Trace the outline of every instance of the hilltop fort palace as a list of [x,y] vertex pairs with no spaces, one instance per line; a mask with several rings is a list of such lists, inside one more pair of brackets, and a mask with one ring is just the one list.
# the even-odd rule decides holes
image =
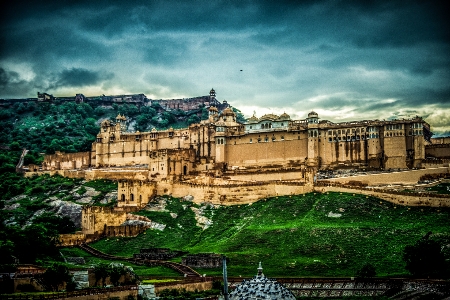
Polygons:
[[[153,130],[149,132],[127,132],[127,120],[125,116],[118,115],[115,123],[105,119],[101,124],[101,128],[90,152],[74,154],[63,154],[47,155],[43,165],[43,170],[81,169],[85,168],[138,167],[147,169],[151,178],[181,179],[185,176],[196,175],[203,172],[218,177],[228,170],[238,170],[244,172],[267,170],[297,170],[301,172],[343,168],[370,169],[403,169],[420,168],[425,156],[425,146],[431,135],[428,124],[421,117],[387,121],[373,120],[335,123],[327,120],[320,120],[317,112],[311,111],[305,120],[292,120],[286,112],[281,115],[267,114],[258,118],[254,115],[244,123],[237,122],[235,113],[229,106],[221,111],[212,104],[209,108],[209,118],[183,129]],[[215,99],[215,91],[211,89],[210,97]]]
[[[386,190],[387,183],[415,184],[425,176],[449,178],[450,144],[447,137],[432,144],[430,126],[420,117],[388,121],[372,120],[336,123],[326,120],[321,120],[316,112],[310,111],[304,120],[293,120],[286,112],[280,115],[268,114],[258,117],[254,116],[243,122],[238,122],[235,111],[227,103],[217,102],[213,88],[208,96],[178,100],[175,105],[169,100],[163,104],[169,109],[180,109],[186,106],[198,107],[198,103],[208,104],[208,118],[183,129],[152,130],[148,132],[127,132],[129,125],[126,116],[118,115],[114,121],[104,120],[90,151],[78,153],[57,153],[45,156],[42,166],[30,165],[22,169],[27,176],[46,173],[74,178],[97,179],[107,179],[117,181],[117,203],[114,208],[85,205],[82,212],[82,232],[77,236],[69,235],[63,239],[65,245],[72,245],[99,238],[100,236],[135,235],[146,228],[122,227],[128,212],[142,208],[158,196],[163,195],[183,198],[189,201],[226,205],[251,203],[269,197],[284,195],[297,195],[312,192],[354,192],[377,197],[402,205],[449,206],[448,196],[429,193]],[[327,171],[358,170],[363,174],[374,170],[376,175],[369,174],[341,182],[339,178],[324,180]],[[396,172],[380,172],[396,169]]]

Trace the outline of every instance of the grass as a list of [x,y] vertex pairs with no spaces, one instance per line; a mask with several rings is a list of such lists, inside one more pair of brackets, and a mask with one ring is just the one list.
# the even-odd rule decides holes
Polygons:
[[[93,244],[96,249],[112,254],[126,256],[138,253],[140,248],[155,247],[164,247],[196,253],[212,252],[224,254],[229,258],[228,269],[229,276],[251,276],[255,274],[258,262],[262,261],[265,274],[270,277],[291,276],[354,276],[357,270],[367,263],[375,265],[378,276],[407,276],[402,259],[402,251],[406,245],[413,244],[429,231],[433,232],[432,237],[448,244],[450,240],[450,229],[448,222],[450,215],[450,208],[408,207],[400,206],[375,198],[358,195],[334,193],[320,194],[309,193],[305,195],[276,197],[259,201],[249,205],[215,207],[212,219],[214,224],[204,231],[196,225],[193,212],[189,207],[198,205],[172,198],[167,198],[167,210],[178,214],[177,218],[172,218],[168,212],[155,212],[141,211],[139,214],[148,216],[152,221],[168,225],[164,231],[149,230],[135,238],[104,239]],[[221,269],[201,269],[200,273],[208,275],[221,275]],[[329,212],[342,215],[339,217],[328,217]]]
[[142,284],[150,284],[161,283],[176,282],[180,280],[172,279],[152,279],[150,280],[144,280],[143,279]]

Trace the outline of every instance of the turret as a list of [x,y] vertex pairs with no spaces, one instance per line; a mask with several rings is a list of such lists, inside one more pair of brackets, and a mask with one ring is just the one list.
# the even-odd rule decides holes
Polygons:
[[318,167],[319,163],[318,159],[319,155],[319,141],[318,143],[319,138],[318,117],[318,113],[311,111],[308,115],[307,122],[308,120],[308,148],[307,165],[314,168]]
[[212,88],[210,91],[210,97],[211,99],[215,99],[216,97],[216,93],[214,89]]
[[213,122],[217,121],[218,117],[218,110],[215,106],[211,106],[209,109],[209,119],[212,123]]
[[126,131],[127,127],[127,118],[124,116],[119,114],[116,118],[116,126],[118,123],[119,128],[118,129],[120,128],[121,131]]

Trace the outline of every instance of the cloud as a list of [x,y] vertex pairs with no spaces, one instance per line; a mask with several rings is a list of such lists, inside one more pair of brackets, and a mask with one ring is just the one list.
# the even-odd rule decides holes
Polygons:
[[[425,107],[432,107],[437,111],[444,111],[450,104],[450,56],[449,19],[443,5],[433,1],[254,1],[248,0],[176,1],[166,0],[144,1],[46,1],[32,2],[17,0],[2,8],[0,47],[0,98],[35,96],[36,90],[51,92],[56,95],[81,92],[87,95],[125,93],[145,93],[152,98],[173,98],[206,95],[211,87],[215,88],[220,100],[226,100],[237,108],[245,107],[262,111],[277,111],[289,109],[288,114],[304,117],[312,109],[321,112],[325,118],[348,119],[388,118],[404,114],[406,109],[429,114]],[[388,104],[387,99],[396,99]]]
[[104,72],[98,71],[91,71],[86,69],[80,68],[73,68],[69,69],[66,69],[57,74],[53,85],[49,86],[49,89],[55,89],[63,87],[82,87],[89,86],[98,85],[104,81],[112,79],[115,76],[111,73]]

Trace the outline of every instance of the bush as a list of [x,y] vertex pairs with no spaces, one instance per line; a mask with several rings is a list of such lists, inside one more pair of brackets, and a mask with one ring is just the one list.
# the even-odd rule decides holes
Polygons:
[[446,263],[445,258],[441,250],[441,245],[437,242],[430,239],[431,231],[428,234],[419,240],[413,245],[407,245],[404,250],[403,255],[403,259],[406,264],[406,269],[415,277],[441,278],[444,276]]
[[31,284],[20,284],[18,285],[17,286],[17,290],[19,290],[21,292],[32,292],[36,291],[35,287]]
[[359,269],[356,273],[356,277],[365,278],[375,277],[376,276],[376,272],[375,268],[372,264],[368,263],[367,262],[364,266]]

